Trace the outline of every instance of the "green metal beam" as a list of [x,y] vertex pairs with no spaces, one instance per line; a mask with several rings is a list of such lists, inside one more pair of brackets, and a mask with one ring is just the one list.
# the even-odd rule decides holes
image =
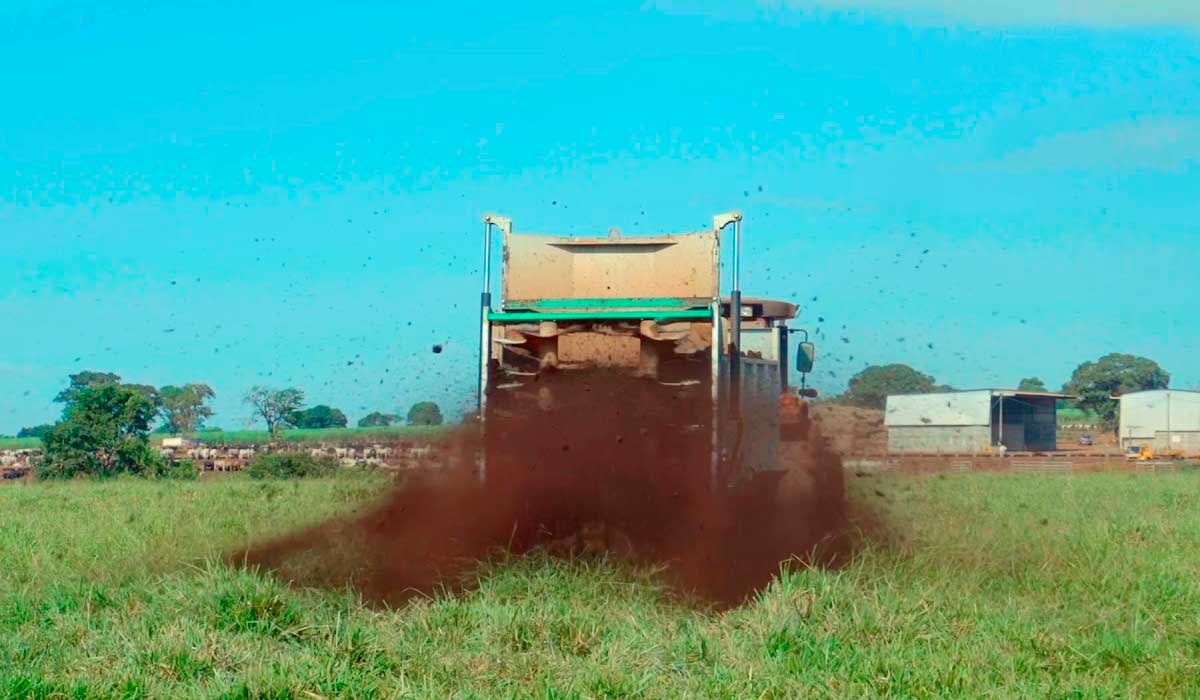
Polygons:
[[671,308],[693,308],[707,306],[707,302],[675,297],[655,297],[651,298],[556,298],[525,300],[510,300],[505,302],[505,308],[526,310],[551,309],[614,309]]
[[488,319],[494,321],[540,321],[563,320],[646,319],[661,320],[703,318],[711,318],[711,312],[708,308],[690,309],[675,310],[609,311],[548,312],[521,311],[517,312],[489,312]]

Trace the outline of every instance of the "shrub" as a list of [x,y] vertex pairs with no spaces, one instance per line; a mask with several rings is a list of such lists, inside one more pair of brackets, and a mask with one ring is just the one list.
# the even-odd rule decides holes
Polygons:
[[44,424],[36,426],[23,428],[17,433],[16,437],[21,438],[37,438],[42,439],[54,428],[53,424]]
[[182,480],[197,480],[200,470],[195,462],[189,459],[184,459],[174,463],[171,463],[164,460],[155,471],[154,476],[161,479]]
[[402,419],[397,415],[378,412],[373,412],[359,420],[357,424],[359,428],[381,427],[388,427],[395,423],[400,423]]
[[443,424],[443,416],[437,404],[430,401],[424,401],[414,404],[410,409],[407,418],[410,425],[436,426]]
[[338,470],[339,465],[337,461],[328,457],[315,457],[305,452],[279,452],[257,455],[246,469],[246,473],[253,479],[281,479],[328,476]]

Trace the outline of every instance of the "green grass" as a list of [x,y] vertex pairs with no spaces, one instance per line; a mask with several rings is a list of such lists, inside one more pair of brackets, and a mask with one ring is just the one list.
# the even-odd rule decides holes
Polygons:
[[42,445],[40,438],[28,438],[0,437],[0,450],[33,449],[40,448]]
[[1101,419],[1096,413],[1078,408],[1069,406],[1057,407],[1056,414],[1059,423],[1075,423],[1096,425],[1100,423]]
[[859,504],[873,504],[890,527],[841,571],[803,570],[784,576],[753,603],[722,614],[690,607],[664,596],[649,572],[596,562],[569,563],[534,557],[487,570],[474,593],[416,600],[394,611],[366,608],[351,591],[298,589],[214,562],[220,552],[369,501],[385,483],[372,475],[301,482],[253,483],[238,477],[191,483],[120,482],[43,484],[0,487],[0,697],[463,697],[1073,698],[1200,697],[1200,474],[1048,476],[989,474],[856,479],[852,487]]

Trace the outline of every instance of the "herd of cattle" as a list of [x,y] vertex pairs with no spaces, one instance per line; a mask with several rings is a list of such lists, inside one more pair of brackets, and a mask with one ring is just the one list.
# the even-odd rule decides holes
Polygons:
[[[315,457],[333,458],[345,466],[368,466],[380,468],[404,469],[419,466],[429,466],[441,455],[438,446],[430,443],[399,442],[394,444],[344,445],[320,443],[310,447],[287,446],[281,449],[304,451]],[[269,445],[224,446],[180,445],[162,447],[164,455],[173,461],[189,459],[204,471],[237,471],[243,469],[259,454],[276,451],[280,448]]]
[[[400,470],[421,467],[435,467],[443,464],[446,458],[446,448],[440,444],[404,441],[387,444],[351,445],[319,443],[312,446],[287,445],[283,447],[268,445],[224,445],[216,446],[192,444],[177,440],[164,443],[159,449],[168,460],[175,462],[190,460],[203,472],[226,472],[243,470],[257,455],[280,450],[303,451],[315,457],[333,458],[346,467],[360,466]],[[18,450],[0,450],[0,479],[15,479],[23,477],[30,473],[41,454],[40,449],[22,449]]]

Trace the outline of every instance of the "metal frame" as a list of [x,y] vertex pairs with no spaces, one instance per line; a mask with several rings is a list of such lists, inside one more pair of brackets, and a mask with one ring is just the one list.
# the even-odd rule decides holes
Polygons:
[[[724,380],[721,369],[722,353],[726,354],[729,365],[727,376],[731,419],[741,421],[741,338],[742,324],[741,263],[742,213],[737,210],[713,216],[713,231],[716,239],[718,267],[721,233],[733,224],[732,283],[728,315],[730,324],[726,343],[720,274],[716,276],[716,295],[709,301],[668,297],[640,298],[501,300],[501,311],[491,309],[491,255],[493,227],[499,228],[506,237],[512,234],[511,218],[491,214],[485,215],[483,277],[480,307],[480,356],[477,406],[482,420],[486,406],[490,371],[492,322],[508,322],[598,319],[652,319],[660,322],[678,319],[709,319],[712,325],[711,367],[712,430],[710,475],[714,487],[720,477],[721,455],[721,393]],[[788,330],[785,323],[779,327],[780,359],[783,386],[787,386],[788,356]],[[482,479],[486,468],[480,457],[480,475]]]
[[574,309],[629,309],[652,308],[708,308],[709,302],[708,298],[699,299],[675,297],[628,297],[624,298],[579,298],[520,300],[505,300],[504,310],[551,310]]
[[512,223],[510,218],[489,213],[482,217],[485,225],[484,232],[483,267],[482,274],[483,280],[480,301],[480,339],[479,378],[477,388],[477,409],[481,418],[485,409],[489,378],[489,369],[491,350],[491,278],[491,234],[493,226],[498,227],[505,233],[511,233]]
[[676,311],[651,310],[594,312],[590,311],[568,312],[536,312],[532,311],[510,312],[490,312],[487,319],[494,321],[540,321],[594,319],[652,319],[658,321],[668,321],[673,319],[706,318],[710,315],[710,310],[706,308],[684,309]]

